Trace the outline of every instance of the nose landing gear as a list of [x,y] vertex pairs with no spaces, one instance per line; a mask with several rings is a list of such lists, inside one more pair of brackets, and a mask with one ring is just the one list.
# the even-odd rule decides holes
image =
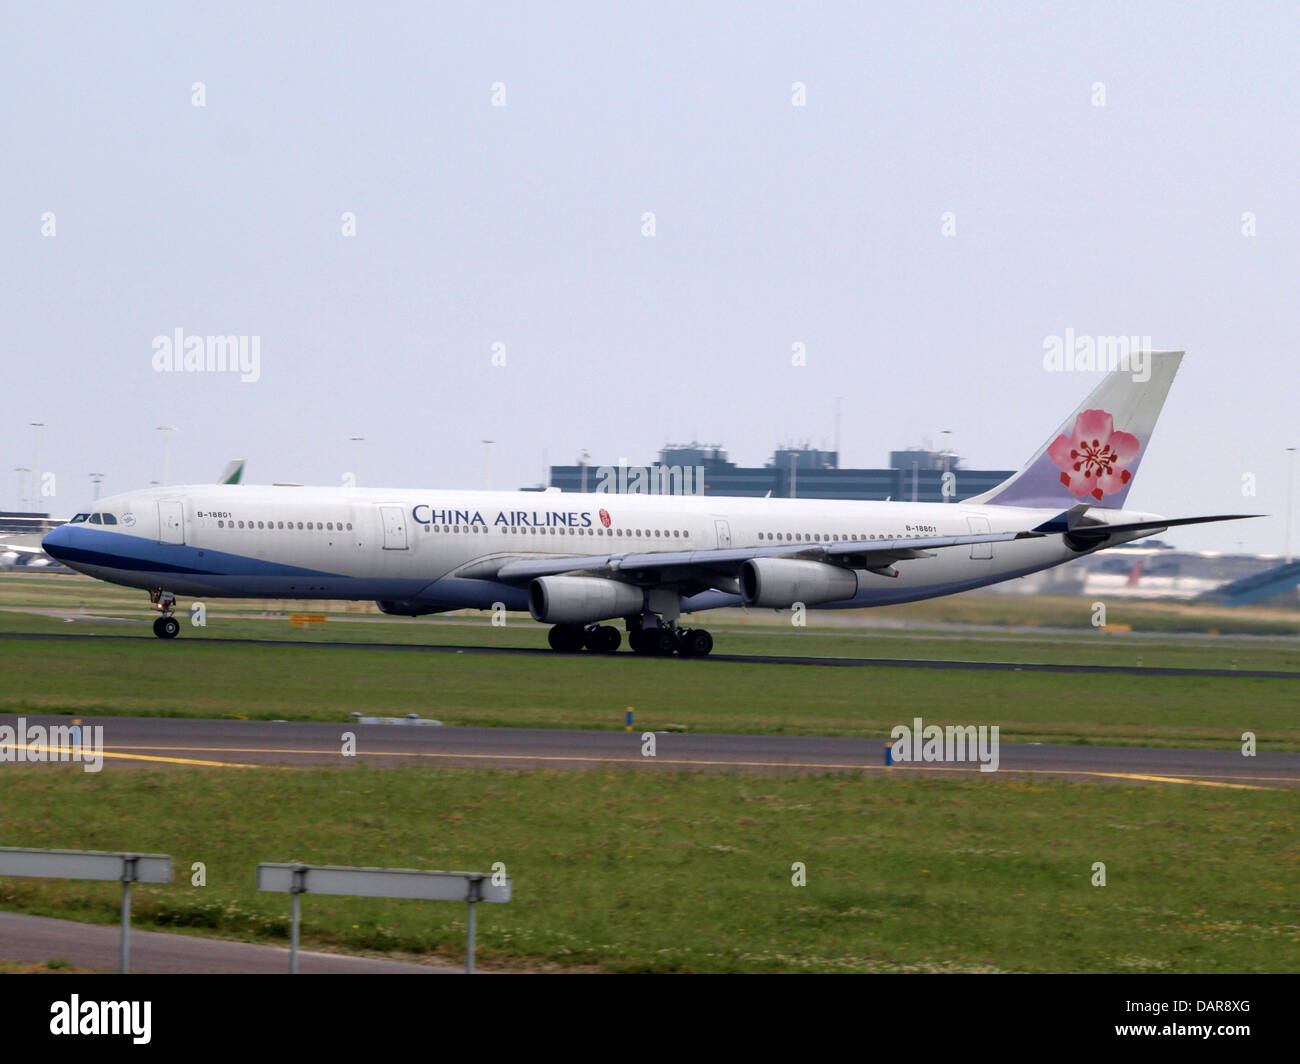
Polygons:
[[153,630],[156,637],[164,639],[173,639],[179,634],[180,624],[173,616],[175,601],[175,595],[162,589],[154,589],[150,594],[150,600],[161,614],[153,623]]

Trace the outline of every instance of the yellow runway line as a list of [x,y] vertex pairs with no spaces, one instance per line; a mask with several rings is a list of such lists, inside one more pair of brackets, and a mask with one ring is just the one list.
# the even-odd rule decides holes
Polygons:
[[1187,777],[1172,777],[1127,773],[1114,773],[1098,772],[1094,775],[1116,778],[1144,781],[1176,783],[1213,787],[1256,790],[1267,790],[1272,788],[1246,784],[1223,782],[1216,780]]
[[[210,767],[232,767],[251,768],[256,766],[249,764],[138,754],[122,753],[106,749],[96,755],[108,759],[133,760]],[[33,743],[24,745],[23,750],[49,754],[52,750],[56,758],[63,753],[69,756],[67,761],[55,761],[46,763],[85,763],[85,750],[81,751],[81,757],[75,761],[72,759],[73,749],[64,747],[54,748],[39,744]],[[11,745],[0,746],[0,750],[13,750]],[[167,749],[161,748],[141,747],[140,749]]]
[[[723,767],[746,767],[780,769],[816,769],[850,771],[887,771],[886,766],[871,764],[787,762],[617,757],[603,756],[407,751],[365,751],[354,757],[381,757],[610,764],[654,764],[674,766]],[[1245,776],[1199,777],[1167,776],[1094,770],[1075,770],[1044,768],[999,768],[995,774],[1042,774],[1110,778],[1242,789],[1265,790],[1273,788],[1224,781],[1240,779],[1294,784],[1300,781],[1291,777],[1259,777]],[[174,746],[133,746],[117,748],[121,750],[158,750],[326,757],[343,757],[337,749],[257,748],[217,748]],[[978,766],[915,765],[902,763],[889,768],[918,772],[972,773],[978,771]],[[174,760],[178,763],[230,765],[234,763],[193,761],[157,757],[161,761]]]

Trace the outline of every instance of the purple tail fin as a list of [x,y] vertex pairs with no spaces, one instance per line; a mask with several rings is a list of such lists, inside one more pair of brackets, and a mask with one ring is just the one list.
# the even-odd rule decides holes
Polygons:
[[1019,472],[984,494],[963,501],[975,504],[1067,508],[1078,503],[1122,509],[1154,430],[1155,424],[1182,358],[1182,352],[1145,352],[1133,355],[1132,367],[1113,370],[1045,443]]

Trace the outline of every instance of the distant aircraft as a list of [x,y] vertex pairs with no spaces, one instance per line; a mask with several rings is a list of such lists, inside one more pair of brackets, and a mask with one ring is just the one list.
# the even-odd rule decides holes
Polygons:
[[160,638],[173,638],[181,627],[173,615],[176,596],[375,600],[385,613],[412,616],[466,608],[526,611],[550,628],[549,645],[560,651],[614,652],[623,636],[608,620],[623,619],[634,652],[704,656],[714,645],[708,630],[680,625],[682,615],[726,606],[856,608],[938,597],[1015,578],[1175,526],[1256,515],[1221,515],[1173,518],[1122,509],[1183,353],[1155,353],[1146,381],[1122,367],[1106,376],[1021,470],[985,494],[955,504],[590,493],[532,493],[275,486],[201,486],[158,488],[114,496],[44,538],[45,551],[73,568],[107,581],[148,590],[159,615],[153,627]]
[[[12,534],[0,533],[0,569],[25,568],[33,569],[47,567],[55,564],[54,559],[43,550],[42,542],[45,532]],[[229,462],[216,483],[223,485],[240,484],[247,460],[240,459]],[[69,522],[65,517],[51,521],[57,527]]]

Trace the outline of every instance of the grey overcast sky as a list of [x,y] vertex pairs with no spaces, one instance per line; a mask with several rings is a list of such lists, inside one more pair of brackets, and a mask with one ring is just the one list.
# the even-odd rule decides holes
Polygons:
[[[889,450],[952,434],[954,448],[972,467],[1017,468],[1096,383],[1097,373],[1048,373],[1043,348],[1050,336],[1133,334],[1187,354],[1128,505],[1170,514],[1264,511],[1269,519],[1167,534],[1180,547],[1282,550],[1288,447],[1300,443],[1300,297],[1300,11],[1295,4],[619,3],[579,4],[4,4],[0,30],[0,312],[6,356],[0,394],[0,508],[14,508],[40,420],[40,465],[58,478],[48,509],[66,516],[90,499],[90,471],[105,472],[105,495],[162,479],[162,424],[174,424],[171,482],[212,481],[228,458],[248,457],[250,480],[336,484],[350,470],[367,486],[481,487],[488,438],[494,488],[538,484],[549,461],[651,462],[665,441],[719,442],[742,464],[760,464],[782,440],[832,444],[836,396],[842,397],[842,465],[884,466]],[[261,377],[155,371],[153,339],[176,332],[259,337]]]

